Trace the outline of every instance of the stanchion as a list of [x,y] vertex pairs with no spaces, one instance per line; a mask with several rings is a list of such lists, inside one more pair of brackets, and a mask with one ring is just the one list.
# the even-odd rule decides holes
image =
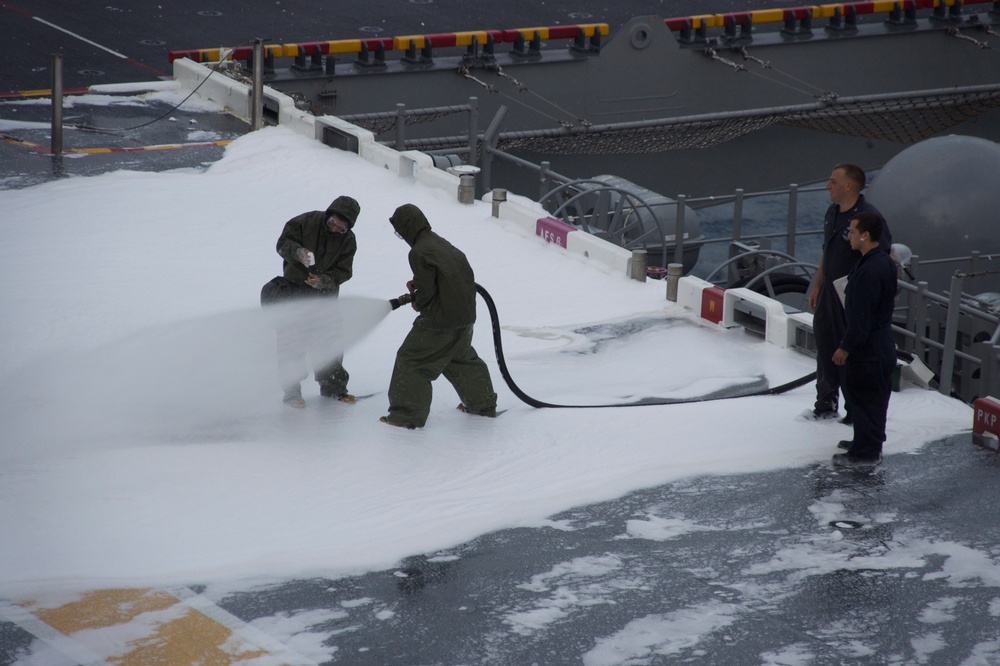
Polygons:
[[252,83],[251,106],[251,130],[254,131],[261,129],[263,122],[263,89],[264,59],[264,45],[262,39],[256,38],[253,42],[253,60]]
[[632,255],[629,261],[629,277],[633,280],[645,282],[647,277],[647,267],[648,263],[647,250],[633,250]]
[[63,146],[63,129],[62,124],[63,102],[63,53],[52,54],[52,112],[51,135],[51,154],[56,155],[62,154]]
[[666,299],[672,302],[677,302],[679,281],[683,274],[683,264],[677,263],[670,263],[667,267],[667,274]]
[[507,190],[502,188],[494,188],[492,191],[492,195],[491,199],[492,203],[492,216],[499,219],[501,204],[507,202]]

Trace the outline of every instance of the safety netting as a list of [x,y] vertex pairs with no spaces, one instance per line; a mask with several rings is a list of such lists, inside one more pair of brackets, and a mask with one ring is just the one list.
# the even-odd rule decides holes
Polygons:
[[497,147],[503,150],[523,149],[550,154],[647,154],[673,150],[706,148],[721,144],[774,125],[782,125],[866,138],[909,144],[928,138],[1000,106],[1000,90],[902,97],[888,100],[882,96],[868,100],[857,98],[847,101],[834,99],[806,110],[759,111],[742,117],[727,116],[713,119],[678,121],[668,119],[637,124],[563,127],[558,129],[501,134]]

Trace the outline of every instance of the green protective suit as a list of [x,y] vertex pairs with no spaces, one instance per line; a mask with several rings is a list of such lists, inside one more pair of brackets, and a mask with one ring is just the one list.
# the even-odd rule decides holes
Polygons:
[[[326,220],[332,210],[307,212],[293,218],[286,223],[276,245],[276,250],[283,260],[283,275],[289,281],[322,295],[337,296],[340,285],[352,278],[353,263],[357,248],[356,236],[351,229],[343,234],[332,233],[327,229]],[[315,265],[307,267],[297,259],[297,253],[303,247],[315,255]],[[304,283],[311,272],[321,278],[322,288],[318,290]]]
[[[275,248],[283,260],[283,276],[288,281],[292,298],[327,297],[336,298],[341,284],[352,278],[354,258],[357,250],[356,236],[351,229],[342,234],[331,232],[327,226],[327,219],[333,212],[346,219],[352,229],[361,208],[353,198],[343,196],[338,198],[324,211],[311,211],[294,217],[285,224]],[[286,326],[278,329],[278,365],[280,381],[287,397],[298,395],[300,382],[307,377],[306,357],[309,344],[308,326]],[[342,355],[314,368],[314,375],[323,395],[336,397],[347,393],[349,374],[343,366]],[[307,268],[296,256],[301,248],[311,251],[315,258],[315,264]],[[311,273],[320,277],[320,288],[314,288],[305,282]]]
[[413,275],[414,298],[413,307],[420,313],[397,353],[388,394],[390,404],[387,419],[391,424],[412,428],[425,426],[432,398],[431,382],[443,374],[455,389],[468,412],[489,416],[496,415],[497,398],[487,366],[479,357],[472,345],[476,308],[475,275],[464,254],[433,231],[426,217],[415,205],[407,204],[397,208],[390,221],[397,232],[410,246],[409,261]]

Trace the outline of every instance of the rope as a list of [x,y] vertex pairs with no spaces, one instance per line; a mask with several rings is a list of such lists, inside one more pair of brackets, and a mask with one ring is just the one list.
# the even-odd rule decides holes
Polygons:
[[551,100],[534,91],[514,77],[504,72],[500,65],[496,65],[492,68],[498,76],[507,80],[518,87],[518,92],[526,92],[549,105],[568,116],[572,117],[583,126],[591,126],[590,122],[582,118],[577,117],[569,111],[563,108]]
[[947,29],[947,34],[961,40],[969,42],[975,45],[981,49],[992,49],[991,45],[987,42],[978,40],[972,37],[962,34],[958,28],[954,26],[949,26]]
[[971,272],[967,272],[955,271],[955,277],[970,278],[992,275],[1000,274],[1000,270],[983,270],[979,271]]
[[[777,85],[783,86],[801,94],[820,99],[830,94],[817,87],[780,70],[773,70],[779,72],[791,79],[811,88],[819,93],[818,95],[809,90],[784,82],[750,69],[745,66],[723,57],[714,48],[708,48],[704,50],[704,55],[733,69],[737,72],[745,72]],[[745,47],[740,52],[746,60],[758,62],[766,69],[773,69],[769,62],[747,55]]]
[[740,48],[740,55],[746,60],[755,62],[761,65],[762,69],[770,69],[802,85],[812,89],[818,93],[820,98],[832,96],[837,97],[832,93],[830,93],[815,85],[805,80],[799,78],[786,71],[772,67],[770,61],[765,61],[749,54],[745,46]]
[[521,401],[535,408],[609,408],[691,403],[768,395],[778,395],[812,382],[816,376],[815,372],[779,386],[736,395],[713,395],[682,399],[659,398],[655,399],[644,399],[638,402],[589,405],[565,405],[543,402],[528,395],[516,385],[511,376],[506,364],[503,352],[499,319],[495,303],[489,293],[477,283],[476,290],[486,303],[491,318],[494,346],[499,368],[508,387]]
[[84,131],[88,131],[113,135],[142,128],[162,120],[173,113],[178,109],[186,102],[208,81],[212,74],[216,73],[223,63],[226,57],[222,55],[218,64],[210,68],[208,76],[191,91],[183,100],[160,116],[150,121],[132,127],[111,129],[94,127],[89,125],[81,124],[75,124],[69,126]]
[[735,62],[722,57],[713,48],[707,48],[704,53],[711,59],[733,68],[737,72],[749,71],[746,67]]
[[496,87],[481,80],[471,74],[466,66],[459,67],[459,73],[465,78],[485,88],[488,92],[497,94],[509,100],[541,115],[567,129],[573,127],[572,123],[560,119],[497,89]]
[[472,75],[467,67],[463,66],[459,68],[459,72],[463,77],[476,83],[484,88],[491,93],[497,93],[499,92],[494,86],[483,81]]

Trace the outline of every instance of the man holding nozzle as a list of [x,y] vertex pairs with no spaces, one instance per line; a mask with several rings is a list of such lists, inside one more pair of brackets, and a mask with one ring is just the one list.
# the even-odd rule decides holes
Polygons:
[[[337,298],[340,285],[352,278],[354,258],[357,250],[356,237],[352,230],[360,212],[360,204],[350,196],[339,196],[323,211],[312,211],[294,217],[285,224],[276,245],[277,253],[283,258],[283,274],[264,285],[261,294],[262,305],[303,298]],[[301,408],[306,405],[301,392],[301,382],[308,374],[305,358],[316,335],[312,336],[310,322],[281,322],[278,328],[278,367],[280,381],[284,392],[283,401],[288,407]],[[325,357],[313,370],[322,396],[353,404],[356,399],[347,389],[349,375],[342,365],[342,354],[330,359]],[[323,357],[323,350],[316,350],[316,356]]]
[[487,366],[479,357],[472,345],[474,323],[476,319],[476,290],[474,273],[463,253],[431,230],[430,224],[420,209],[410,203],[396,209],[390,220],[397,234],[410,245],[409,262],[414,278],[406,283],[409,293],[391,301],[393,310],[409,301],[418,314],[409,333],[397,352],[389,389],[389,414],[380,418],[383,423],[410,429],[424,426],[429,414],[432,397],[432,381],[443,375],[451,383],[461,400],[458,409],[471,415],[495,417],[497,400]]

